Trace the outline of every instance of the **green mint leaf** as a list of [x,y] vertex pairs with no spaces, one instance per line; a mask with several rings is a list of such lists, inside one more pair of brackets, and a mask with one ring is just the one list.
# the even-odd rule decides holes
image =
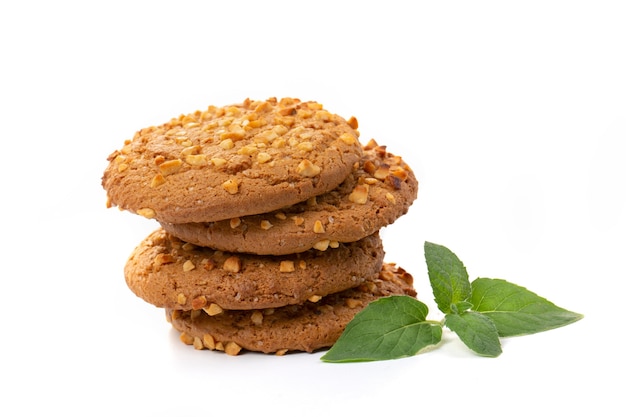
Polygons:
[[426,322],[428,307],[420,301],[408,296],[388,296],[372,302],[355,316],[348,324],[338,340],[321,359],[326,362],[358,362],[395,359],[414,355],[426,347],[439,343],[442,336],[442,326],[437,323]]
[[463,343],[479,355],[490,357],[496,357],[500,355],[502,351],[497,329],[495,325],[490,318],[479,313],[475,312],[465,312],[460,314],[449,314],[445,316],[445,324],[448,328],[456,333]]
[[501,279],[479,278],[472,282],[472,293],[471,300],[474,309],[491,318],[495,325],[501,337],[531,334],[556,328],[570,324],[583,318],[583,315],[566,310],[541,297],[525,288]]
[[473,306],[470,302],[466,301],[461,301],[450,305],[452,314],[459,314],[464,312],[472,308]]
[[471,288],[467,272],[463,264],[453,252],[443,246],[428,242],[425,242],[424,249],[429,278],[437,306],[444,313],[448,314],[452,312],[451,305],[468,300],[471,294]]

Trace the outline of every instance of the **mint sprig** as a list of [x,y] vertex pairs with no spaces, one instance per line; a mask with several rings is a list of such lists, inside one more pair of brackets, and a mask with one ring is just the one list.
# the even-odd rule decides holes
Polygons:
[[582,319],[583,315],[559,307],[525,288],[501,279],[478,278],[470,282],[465,266],[453,252],[441,245],[425,242],[424,251],[430,282],[437,307],[445,315],[442,321],[427,320],[428,307],[420,301],[408,296],[394,296],[384,297],[371,303],[354,317],[335,344],[321,359],[326,362],[352,362],[396,359],[415,355],[427,348],[439,344],[444,326],[456,334],[467,347],[479,355],[489,357],[498,357],[502,352],[500,338],[532,334],[564,326]]

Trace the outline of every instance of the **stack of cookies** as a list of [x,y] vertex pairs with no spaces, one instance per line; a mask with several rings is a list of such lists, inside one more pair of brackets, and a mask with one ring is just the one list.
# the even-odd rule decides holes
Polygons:
[[260,101],[246,99],[243,103],[182,115],[162,125],[143,129],[110,156],[102,181],[109,204],[157,221],[160,227],[144,239],[129,257],[124,270],[128,288],[147,302],[165,310],[168,321],[181,333],[181,340],[199,349],[221,350],[234,356],[243,350],[282,354],[288,351],[311,351],[332,346],[353,316],[376,298],[395,294],[415,296],[411,275],[395,264],[385,262],[379,230],[404,215],[417,196],[418,183],[408,164],[371,140],[364,146],[360,141],[356,118],[346,119],[325,110],[321,104],[289,98]]

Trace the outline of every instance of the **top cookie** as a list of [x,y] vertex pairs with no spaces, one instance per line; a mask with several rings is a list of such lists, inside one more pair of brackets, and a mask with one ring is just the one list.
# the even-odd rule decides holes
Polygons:
[[243,103],[222,107],[209,106],[207,110],[180,116],[163,125],[142,129],[120,149],[111,154],[102,179],[102,184],[107,193],[109,206],[115,206],[159,221],[172,223],[209,222],[266,212],[297,203],[335,188],[347,177],[362,154],[357,121],[353,118],[346,120],[325,110],[321,104],[314,102],[303,102],[296,98],[270,99],[263,101],[253,101],[247,98]]
[[387,152],[386,148],[371,140],[364,148],[364,153],[356,168],[340,186],[322,195],[311,198],[307,201],[269,213],[207,223],[161,224],[164,229],[183,240],[198,245],[231,252],[244,252],[262,255],[280,255],[302,252],[312,248],[323,250],[337,242],[353,242],[363,238],[392,223],[406,212],[417,196],[418,182],[412,170],[400,157]]

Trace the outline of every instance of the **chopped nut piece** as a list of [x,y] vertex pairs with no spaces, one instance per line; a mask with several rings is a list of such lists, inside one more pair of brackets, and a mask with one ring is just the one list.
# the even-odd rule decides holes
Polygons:
[[201,146],[199,145],[195,145],[193,146],[189,146],[185,148],[181,151],[181,156],[185,156],[194,155],[199,153],[201,149]]
[[273,226],[270,221],[266,220],[262,220],[260,223],[260,225],[261,229],[266,230],[268,230],[273,227]]
[[205,154],[199,154],[195,155],[187,155],[185,159],[185,162],[190,165],[195,166],[204,166],[208,164],[207,157]]
[[349,126],[353,129],[358,129],[358,120],[353,116],[351,116],[348,120],[347,122]]
[[297,147],[300,150],[307,152],[309,152],[313,150],[313,144],[310,142],[306,141],[298,144]]
[[226,343],[224,351],[225,351],[225,353],[231,356],[235,356],[239,354],[239,352],[243,349],[236,343],[231,341]]
[[315,303],[322,299],[322,296],[318,295],[313,295],[309,297],[308,300],[309,301],[313,303]]
[[128,170],[128,164],[124,163],[120,163],[118,166],[118,172],[122,172],[126,170],[127,168]]
[[222,140],[219,145],[222,149],[227,150],[231,149],[234,147],[234,143],[232,139],[228,138],[229,139]]
[[157,166],[160,165],[165,162],[165,157],[161,155],[159,155],[155,157],[154,162]]
[[328,248],[330,244],[330,240],[329,239],[325,239],[314,244],[314,248],[321,251],[326,251]]
[[285,213],[281,212],[278,212],[273,216],[277,219],[281,220],[285,220],[287,217]]
[[363,180],[364,183],[369,185],[373,185],[379,182],[380,181],[375,178],[369,177],[365,178]]
[[387,200],[393,204],[397,203],[396,202],[396,200],[393,194],[387,192],[385,196]]
[[374,173],[374,177],[380,180],[383,180],[389,175],[390,171],[390,166],[386,164],[382,164]]
[[345,300],[345,302],[346,306],[350,308],[356,308],[362,305],[362,303],[361,301],[356,299],[349,298]]
[[375,139],[372,138],[364,147],[364,150],[369,150],[373,149],[378,146],[378,144]]
[[207,307],[203,308],[203,312],[204,311],[210,316],[214,316],[223,313],[223,308],[218,305],[214,303],[212,303]]
[[282,262],[281,260],[280,266],[279,268],[280,272],[291,272],[295,271],[295,266],[293,261],[289,260],[283,260]]
[[219,351],[224,351],[225,349],[223,342],[219,341],[215,343],[215,349]]
[[252,155],[258,152],[258,148],[256,146],[252,145],[248,145],[241,147],[237,152],[237,154],[242,155]]
[[298,265],[300,269],[305,270],[307,267],[306,261],[302,260],[300,260],[298,264]]
[[192,345],[194,341],[194,337],[184,332],[182,332],[179,337],[181,341],[187,345]]
[[294,216],[293,218],[295,226],[300,226],[304,224],[305,219],[302,217],[298,216]]
[[254,311],[251,315],[250,320],[251,318],[252,323],[256,325],[261,325],[263,321],[263,316],[262,312],[258,311]]
[[162,163],[159,165],[159,169],[162,175],[165,176],[171,175],[179,171],[182,165],[182,161],[180,159],[176,159],[174,160],[166,161]]
[[177,303],[181,305],[182,305],[186,304],[187,300],[187,298],[184,293],[179,293],[177,296]]
[[305,159],[305,160],[301,161],[297,168],[297,173],[305,177],[313,177],[319,175],[321,171],[320,167]]
[[223,158],[213,158],[209,161],[217,168],[219,168],[227,164],[227,160]]
[[284,356],[288,351],[288,349],[280,349],[275,352],[276,357],[277,356]]
[[156,188],[165,183],[165,177],[161,174],[160,173],[154,176],[151,182],[151,188]]
[[195,245],[194,245],[191,243],[186,242],[182,245],[182,249],[186,251],[191,251],[195,249]]
[[231,256],[224,261],[223,269],[226,271],[236,273],[240,272],[241,266],[241,260],[239,257],[235,256]]
[[137,209],[137,214],[138,214],[148,219],[151,219],[155,217],[156,216],[156,212],[153,209],[149,208],[143,208],[138,210]]
[[213,259],[204,258],[201,263],[201,264],[205,270],[209,271],[215,269],[216,265],[215,261],[211,260]]
[[183,263],[183,270],[184,272],[188,272],[194,269],[195,269],[195,265],[192,260],[188,260]]
[[193,341],[193,345],[194,349],[198,350],[202,350],[204,347],[202,340],[198,337],[194,337]]
[[160,253],[155,256],[155,258],[153,262],[153,267],[156,273],[157,272],[158,272],[161,266],[161,265],[175,262],[175,258],[170,254]]
[[222,186],[228,193],[233,195],[238,193],[238,184],[236,180],[232,179],[225,181],[222,185]]
[[349,201],[358,204],[365,204],[368,200],[369,189],[369,185],[365,184],[358,184],[354,189],[349,196]]
[[241,220],[239,217],[235,217],[230,219],[230,227],[234,229],[235,228],[237,228],[240,224],[241,226]]
[[363,164],[363,170],[369,174],[372,175],[374,174],[377,168],[375,164],[372,161],[368,160]]
[[206,348],[211,350],[215,350],[215,340],[213,336],[209,334],[204,334],[202,340],[205,347]]
[[332,240],[331,242],[330,240],[329,247],[330,247],[335,249],[339,247],[339,242],[334,240]]
[[348,133],[344,133],[338,138],[341,140],[345,143],[349,145],[352,145],[356,143],[358,141],[357,140],[352,134]]
[[314,233],[320,234],[325,232],[325,229],[323,225],[320,220],[316,220],[318,221],[315,221],[313,229]]
[[261,163],[265,163],[271,160],[272,158],[273,157],[269,154],[265,152],[260,152],[257,156],[257,162]]
[[197,310],[201,309],[205,307],[207,303],[207,298],[203,295],[196,297],[192,300],[192,309]]

